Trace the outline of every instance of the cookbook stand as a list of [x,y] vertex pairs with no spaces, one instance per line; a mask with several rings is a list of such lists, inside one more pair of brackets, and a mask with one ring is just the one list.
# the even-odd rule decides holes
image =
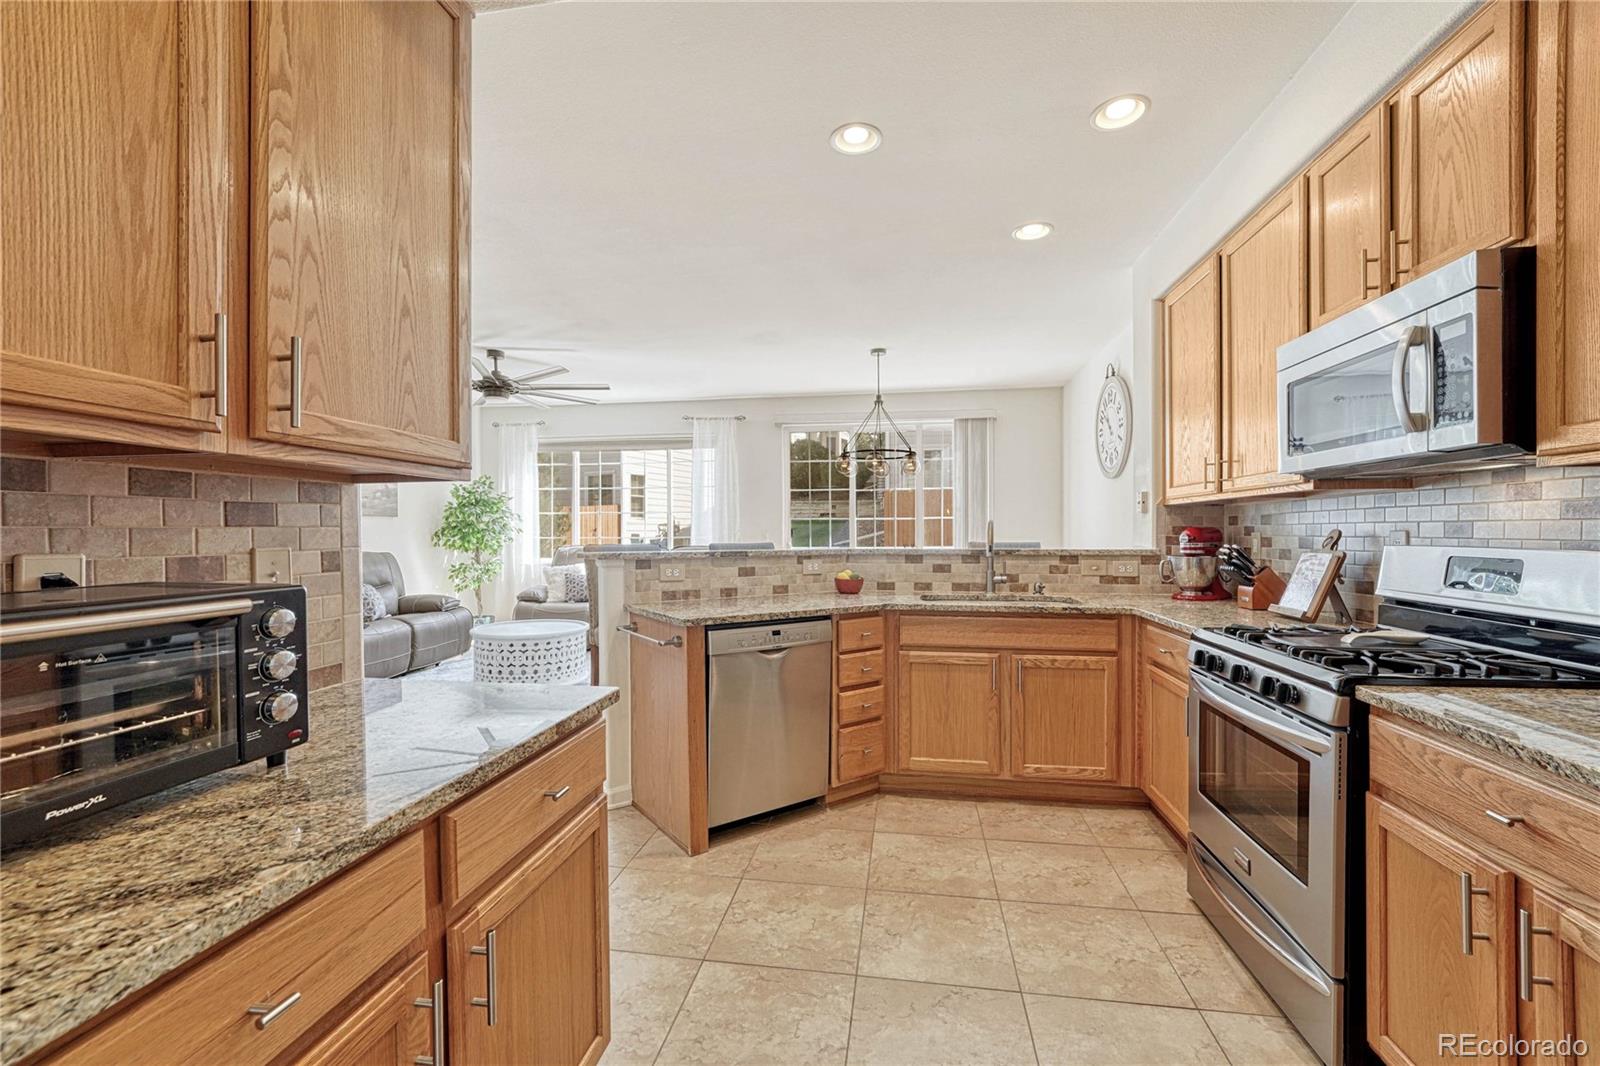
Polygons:
[[1352,617],[1335,585],[1346,556],[1341,550],[1307,550],[1301,554],[1278,602],[1269,606],[1268,610],[1302,622],[1314,622],[1325,605],[1331,605],[1340,624],[1350,624]]

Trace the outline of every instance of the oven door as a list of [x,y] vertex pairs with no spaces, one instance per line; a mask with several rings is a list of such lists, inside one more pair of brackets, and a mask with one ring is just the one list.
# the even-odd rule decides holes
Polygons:
[[5,698],[0,714],[0,812],[5,818],[8,841],[23,839],[114,804],[239,762],[238,616],[213,616],[104,632],[67,633],[7,643],[0,650]]
[[1291,714],[1249,692],[1198,671],[1191,671],[1188,723],[1190,738],[1190,829],[1250,893],[1301,944],[1331,978],[1345,977],[1344,903],[1346,808],[1344,801],[1347,733]]

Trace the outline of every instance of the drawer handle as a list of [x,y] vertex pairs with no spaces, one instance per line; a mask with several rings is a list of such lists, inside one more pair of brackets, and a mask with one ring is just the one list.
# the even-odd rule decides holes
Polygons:
[[414,998],[414,1006],[431,1010],[433,1054],[413,1057],[414,1066],[446,1066],[446,1041],[444,1023],[444,982],[442,978],[433,982],[432,997]]
[[1157,650],[1159,654],[1171,657],[1174,655],[1173,651],[1167,648],[1158,648]]
[[1492,896],[1490,889],[1473,887],[1471,872],[1461,872],[1459,876],[1460,888],[1461,934],[1461,950],[1463,955],[1469,956],[1473,955],[1473,941],[1492,941],[1491,935],[1473,932],[1472,903],[1472,896]]
[[864,638],[871,637],[875,634],[870,630],[862,630],[859,635]]
[[1531,912],[1524,908],[1518,908],[1518,995],[1525,1002],[1533,1002],[1533,985],[1553,986],[1555,982],[1552,978],[1535,976],[1533,972],[1532,949],[1532,937],[1536,935],[1553,936],[1554,930],[1533,925]]
[[571,785],[566,785],[557,790],[546,790],[544,794],[548,799],[558,801],[570,792]]
[[1526,817],[1518,815],[1506,815],[1490,809],[1484,811],[1484,814],[1491,819],[1506,827],[1513,827],[1526,822]]
[[873,750],[871,747],[865,747],[861,750],[863,755],[870,755]]
[[256,1016],[255,1026],[259,1030],[264,1030],[287,1011],[300,1001],[303,995],[299,992],[294,992],[276,1005],[265,1005],[261,1004],[253,1005],[247,1008],[247,1014]]
[[869,709],[875,706],[875,703],[871,702],[864,702],[860,705],[862,709]]
[[864,674],[871,673],[873,670],[872,666],[868,665],[863,665],[859,668],[860,672]]
[[486,958],[486,997],[471,997],[470,1002],[471,1006],[485,1008],[487,1012],[487,1024],[492,1027],[496,1024],[497,1018],[496,945],[496,932],[492,929],[487,932],[485,946],[470,946],[470,954]]

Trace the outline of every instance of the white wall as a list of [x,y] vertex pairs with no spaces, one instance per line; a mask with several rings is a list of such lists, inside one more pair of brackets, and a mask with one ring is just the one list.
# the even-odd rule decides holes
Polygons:
[[399,562],[408,593],[450,592],[445,575],[446,553],[430,545],[431,534],[438,525],[452,483],[417,482],[398,485],[398,516],[393,518],[365,516],[360,520],[363,551],[391,551]]
[[1148,428],[1136,413],[1130,444],[1130,458],[1118,478],[1107,478],[1100,469],[1095,443],[1096,406],[1108,363],[1116,368],[1134,394],[1147,383],[1132,376],[1132,327],[1126,327],[1062,388],[1065,485],[1063,495],[1063,543],[1077,548],[1138,547],[1148,546],[1148,534],[1142,531],[1137,495],[1149,482],[1149,455]]

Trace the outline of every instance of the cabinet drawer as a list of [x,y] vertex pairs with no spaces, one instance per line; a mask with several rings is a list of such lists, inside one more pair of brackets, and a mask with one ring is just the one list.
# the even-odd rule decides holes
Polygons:
[[836,754],[837,776],[841,783],[881,773],[885,766],[884,742],[885,738],[883,721],[879,720],[865,724],[846,727],[838,730],[836,740]]
[[551,827],[577,811],[603,783],[605,772],[604,724],[598,722],[453,808],[441,817],[444,891],[448,905],[468,896]]
[[884,677],[884,656],[881,650],[844,654],[838,655],[838,686],[841,690],[860,686],[880,684]]
[[[1387,718],[1375,715],[1370,721],[1371,779],[1388,793],[1407,796],[1486,843],[1568,883],[1600,883],[1600,804],[1592,803]],[[1488,811],[1524,820],[1508,827],[1495,819]]]
[[884,690],[882,685],[875,685],[869,688],[862,688],[840,693],[838,697],[838,725],[844,726],[881,717],[885,713]]
[[1102,617],[1067,617],[965,616],[905,614],[899,622],[899,645],[904,648],[915,647],[1012,651],[1054,650],[1115,652],[1118,648],[1118,619]]
[[1187,676],[1188,638],[1153,624],[1145,624],[1142,628],[1141,654],[1148,662],[1180,676]]
[[[119,1063],[125,1065],[181,1062],[247,1064],[268,1063],[314,1027],[426,930],[422,836],[415,833],[389,846],[263,924],[52,1058],[51,1064]],[[298,994],[299,998],[262,1028],[247,1007],[281,1005]]]
[[884,619],[881,614],[840,618],[837,624],[837,652],[844,653],[879,648],[883,646],[884,638]]

